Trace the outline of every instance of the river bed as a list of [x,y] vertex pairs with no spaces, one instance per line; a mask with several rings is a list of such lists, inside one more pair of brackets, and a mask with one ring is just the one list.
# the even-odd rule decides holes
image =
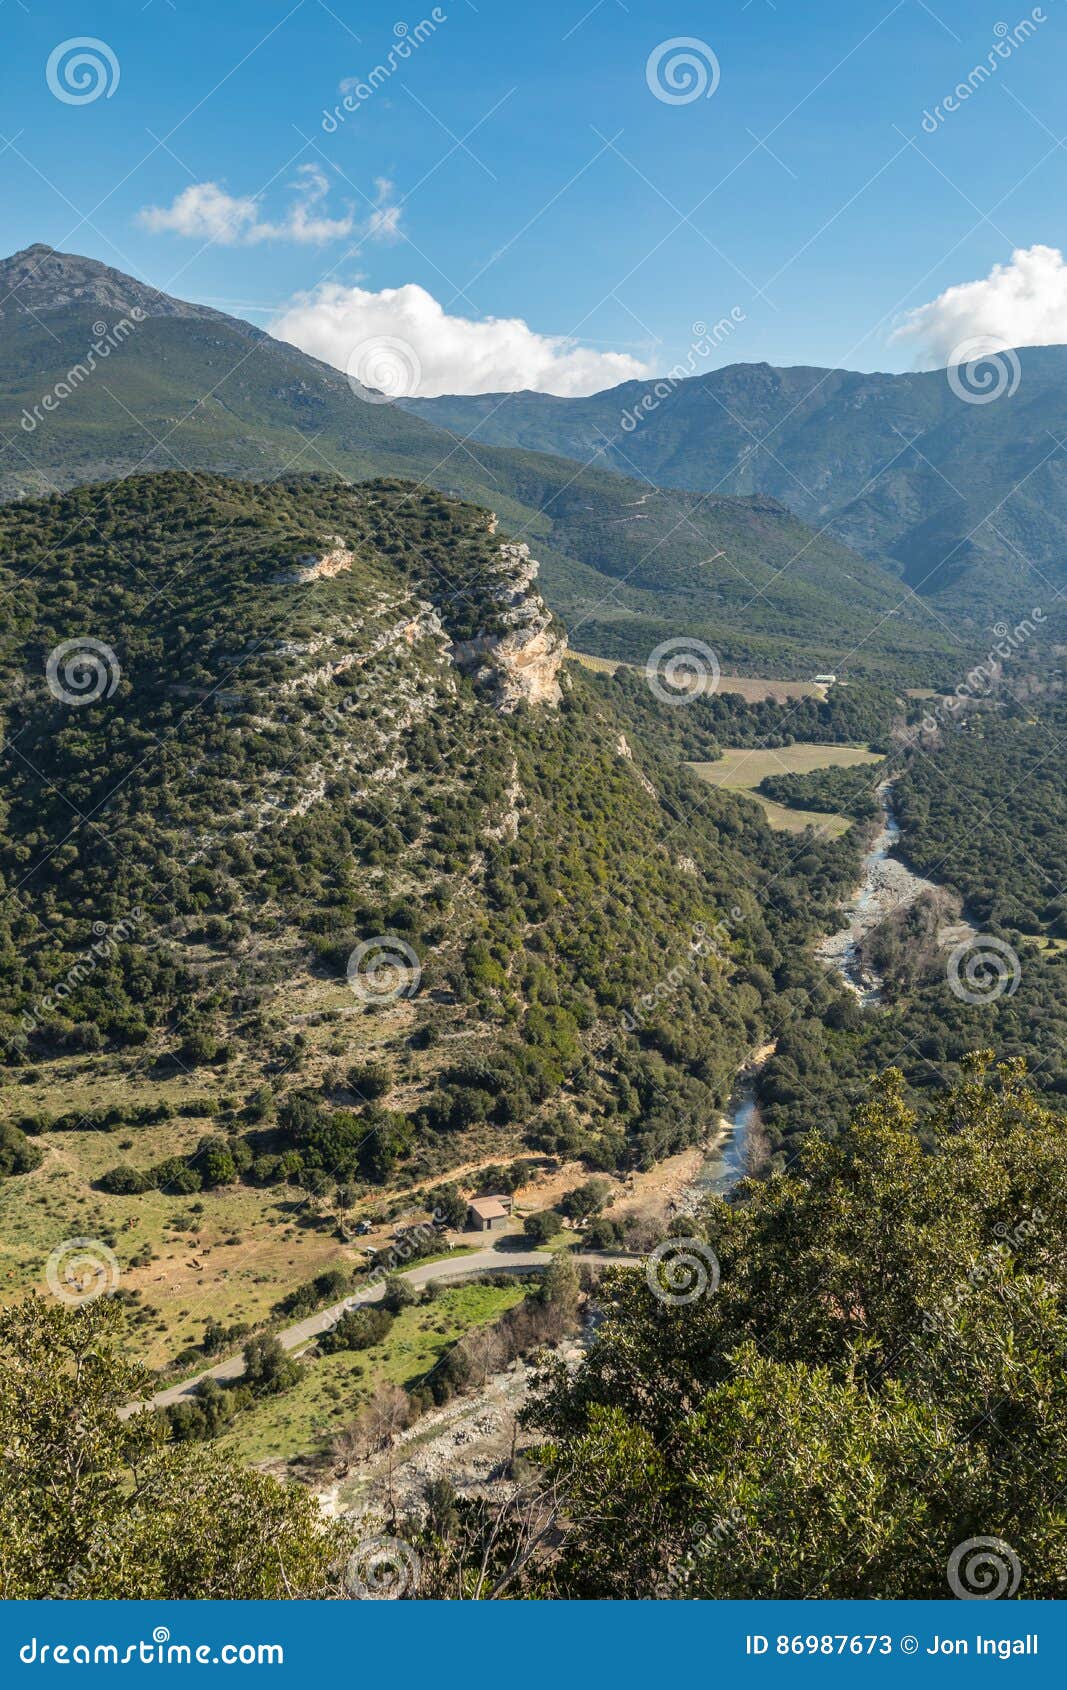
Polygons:
[[[862,863],[860,883],[842,912],[848,924],[816,945],[816,957],[837,970],[865,1008],[881,1002],[883,983],[873,970],[863,964],[860,953],[863,940],[888,916],[909,906],[925,893],[939,891],[935,883],[917,874],[892,854],[902,835],[892,807],[892,782],[884,781],[876,790],[882,809],[882,825]],[[756,1053],[739,1073],[737,1088],[722,1118],[723,1126],[696,1178],[688,1188],[684,1206],[697,1204],[711,1195],[726,1196],[746,1173],[752,1127],[760,1121],[757,1099],[758,1071],[775,1048],[769,1044]],[[976,931],[970,923],[963,920],[942,930],[944,943],[957,943]]]
[[[863,965],[860,953],[863,941],[886,917],[911,905],[925,893],[939,891],[935,883],[919,875],[892,854],[902,834],[892,807],[892,783],[886,780],[876,790],[883,812],[883,824],[862,864],[860,883],[843,912],[848,925],[817,943],[815,955],[837,971],[866,1008],[881,1002],[883,982],[872,969]],[[969,923],[962,922],[946,932],[946,936],[965,937],[974,930]]]
[[688,1191],[692,1202],[699,1202],[711,1196],[725,1196],[747,1173],[747,1153],[750,1130],[758,1118],[755,1076],[747,1072],[742,1078],[723,1117],[723,1129]]

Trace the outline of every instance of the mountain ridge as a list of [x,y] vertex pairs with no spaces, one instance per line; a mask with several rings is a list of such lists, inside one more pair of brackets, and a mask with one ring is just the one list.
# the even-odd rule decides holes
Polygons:
[[643,473],[658,485],[737,495],[756,491],[774,495],[799,517],[895,574],[920,593],[966,610],[968,597],[997,610],[1010,595],[1063,585],[1067,544],[1067,456],[1067,346],[1006,350],[978,370],[978,380],[942,370],[899,374],[867,373],[800,365],[736,364],[678,380],[630,382],[584,400],[525,394],[404,400],[405,409],[460,434],[469,442],[557,452],[620,473]]
[[[852,652],[861,667],[887,666],[924,683],[935,668],[946,681],[958,667],[948,642],[892,577],[809,529],[766,491],[735,498],[669,491],[541,452],[465,444],[421,418],[352,386],[343,374],[236,318],[178,301],[92,261],[33,246],[0,265],[0,285],[9,296],[0,323],[0,407],[9,424],[0,446],[0,498],[27,499],[132,473],[178,469],[266,480],[294,472],[329,473],[356,482],[395,476],[489,508],[541,557],[544,592],[566,621],[582,622],[586,649],[642,661],[665,639],[687,634],[713,645],[733,669],[804,675]],[[121,332],[106,319],[135,308],[145,316]]]

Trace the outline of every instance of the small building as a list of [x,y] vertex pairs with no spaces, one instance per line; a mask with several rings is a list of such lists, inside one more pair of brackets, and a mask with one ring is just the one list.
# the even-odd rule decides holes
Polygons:
[[486,1196],[472,1199],[468,1204],[467,1217],[467,1231],[497,1231],[505,1225],[509,1217],[510,1210],[504,1199],[499,1196]]
[[817,685],[834,686],[837,682],[837,676],[833,673],[822,673],[813,677],[813,683]]

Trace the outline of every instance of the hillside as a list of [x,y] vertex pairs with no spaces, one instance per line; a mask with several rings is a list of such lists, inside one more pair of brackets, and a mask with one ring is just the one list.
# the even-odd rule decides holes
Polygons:
[[588,398],[564,399],[531,392],[404,401],[408,411],[473,441],[562,454],[628,475],[640,473],[659,485],[732,495],[763,494],[780,500],[799,517],[898,575],[917,592],[972,615],[1000,612],[1016,602],[1038,603],[1066,581],[1067,463],[1060,443],[1067,435],[1067,347],[1051,346],[1004,354],[999,365],[976,372],[1000,396],[990,403],[969,403],[955,392],[944,370],[900,375],[760,364],[728,366],[670,384],[629,383]]
[[702,498],[690,492],[661,490],[540,452],[465,445],[397,405],[361,399],[342,374],[235,318],[167,296],[94,261],[33,247],[0,265],[0,405],[9,422],[0,446],[0,498],[28,498],[146,470],[188,469],[263,479],[298,472],[331,473],[356,482],[395,474],[492,508],[510,528],[538,549],[548,601],[579,629],[582,649],[641,660],[662,640],[688,633],[713,645],[728,669],[805,676],[818,668],[882,669],[899,679],[951,681],[959,672],[960,648],[896,581],[826,536],[812,532],[772,498]]
[[[581,671],[561,664],[563,637],[536,592],[533,561],[479,510],[387,481],[356,489],[314,477],[263,486],[171,472],[0,509],[0,583],[12,612],[0,651],[4,695],[1,1116],[24,1159],[0,1189],[5,1278],[12,1288],[39,1282],[47,1251],[64,1236],[105,1238],[119,1255],[157,1362],[198,1338],[204,1319],[262,1318],[282,1291],[353,1254],[337,1242],[338,1203],[372,1204],[467,1165],[563,1151],[606,1169],[639,1168],[703,1136],[760,1031],[782,945],[801,945],[829,914],[852,870],[849,851],[813,845],[801,863],[755,810],[626,745],[618,718]],[[200,1254],[188,1302],[190,1227]]]

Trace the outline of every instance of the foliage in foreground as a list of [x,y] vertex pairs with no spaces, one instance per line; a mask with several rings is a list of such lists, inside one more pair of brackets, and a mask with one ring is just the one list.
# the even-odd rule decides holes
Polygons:
[[923,1149],[896,1073],[890,1071],[847,1135],[835,1142],[808,1140],[798,1177],[777,1176],[708,1211],[705,1242],[721,1263],[720,1289],[682,1306],[669,1306],[654,1296],[643,1274],[615,1273],[609,1280],[608,1315],[587,1364],[574,1379],[550,1369],[539,1419],[551,1429],[548,1476],[562,1493],[563,1546],[540,1586],[565,1597],[947,1597],[946,1566],[953,1550],[974,1536],[1000,1537],[1020,1560],[1022,1597],[1062,1597],[1067,1589],[1067,1404],[1063,1384],[1067,1186],[1062,1122],[1039,1106],[1014,1063],[991,1072],[984,1054],[926,1122],[933,1149]]
[[313,1498],[201,1445],[167,1445],[161,1418],[148,1410],[122,1420],[119,1409],[144,1395],[149,1373],[125,1359],[121,1310],[105,1298],[73,1308],[35,1298],[0,1314],[0,1598],[258,1599],[320,1597],[344,1593],[338,1574],[344,1544],[337,1528],[324,1528]]

